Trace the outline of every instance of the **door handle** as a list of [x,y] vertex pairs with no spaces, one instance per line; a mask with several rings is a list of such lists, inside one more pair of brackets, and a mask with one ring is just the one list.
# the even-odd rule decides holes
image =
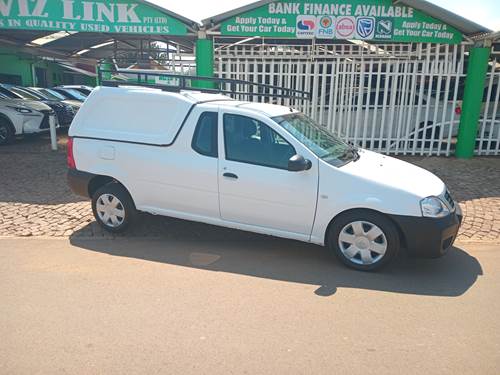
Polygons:
[[229,178],[234,179],[238,179],[238,176],[236,174],[230,173],[224,173],[223,176]]

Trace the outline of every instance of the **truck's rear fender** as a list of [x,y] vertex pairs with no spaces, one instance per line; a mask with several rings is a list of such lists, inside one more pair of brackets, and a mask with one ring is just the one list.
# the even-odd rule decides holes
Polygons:
[[73,142],[73,153],[77,170],[91,175],[85,177],[87,180],[86,190],[90,198],[96,190],[106,184],[114,181],[121,184],[129,193],[133,198],[133,193],[130,189],[130,182],[126,159],[122,159],[118,158],[120,144],[112,142],[79,138],[75,137]]

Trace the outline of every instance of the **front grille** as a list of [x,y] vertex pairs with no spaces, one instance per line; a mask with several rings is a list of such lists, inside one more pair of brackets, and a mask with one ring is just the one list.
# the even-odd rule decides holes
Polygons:
[[60,125],[65,126],[71,124],[72,121],[74,117],[74,113],[72,109],[69,105],[61,104],[57,103],[57,104],[53,103],[55,104],[51,104],[51,108],[53,108],[57,116],[58,121]]
[[453,210],[455,207],[455,203],[453,197],[452,197],[450,192],[447,190],[444,196],[447,202]]

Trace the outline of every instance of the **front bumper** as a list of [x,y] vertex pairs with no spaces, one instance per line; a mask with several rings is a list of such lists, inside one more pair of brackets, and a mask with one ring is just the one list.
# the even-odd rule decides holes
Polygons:
[[461,210],[457,203],[455,212],[446,217],[437,219],[421,217],[415,217],[392,215],[392,220],[397,223],[403,234],[403,244],[410,254],[421,257],[434,258],[444,256],[452,246],[457,236],[463,217]]

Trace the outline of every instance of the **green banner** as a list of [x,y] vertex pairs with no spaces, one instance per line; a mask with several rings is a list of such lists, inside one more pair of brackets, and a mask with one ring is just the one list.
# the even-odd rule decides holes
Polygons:
[[28,30],[34,30],[88,32],[117,33],[139,34],[186,35],[188,31],[186,25],[178,19],[174,18],[158,9],[138,1],[126,0],[105,1],[101,0],[88,1],[78,0],[0,0],[0,28]]
[[342,39],[393,42],[423,42],[455,44],[462,42],[462,35],[458,30],[431,17],[413,8],[401,5],[394,5],[391,0],[338,0],[334,1],[308,0],[301,0],[293,2],[282,0],[278,0],[228,19],[221,24],[221,35],[275,37],[309,39],[315,38],[322,39]]

